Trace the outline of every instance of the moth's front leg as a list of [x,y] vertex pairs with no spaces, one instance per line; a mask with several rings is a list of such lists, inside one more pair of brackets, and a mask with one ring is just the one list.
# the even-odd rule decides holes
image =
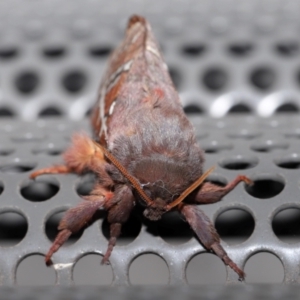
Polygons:
[[78,231],[90,221],[97,210],[101,208],[105,208],[111,200],[113,196],[113,193],[108,191],[105,196],[103,193],[97,195],[97,197],[95,193],[93,195],[84,197],[86,200],[80,203],[76,206],[66,211],[58,227],[59,232],[52,245],[45,257],[45,261],[48,265],[51,261],[51,256],[59,249],[70,236],[72,234]]
[[209,203],[214,203],[219,201],[227,194],[237,186],[240,182],[244,182],[249,185],[252,185],[253,183],[249,178],[243,175],[238,175],[234,180],[229,183],[224,187],[208,182],[204,182],[198,191],[193,197],[189,199],[189,202],[194,203],[204,204]]
[[116,243],[117,239],[121,233],[122,226],[128,219],[135,204],[134,197],[130,188],[126,185],[122,185],[115,190],[115,194],[113,202],[109,210],[107,219],[110,224],[110,237],[108,245],[107,250],[103,258],[101,263],[103,264],[107,263],[111,254]]
[[85,134],[77,134],[79,133],[73,135],[72,139],[72,143],[70,147],[63,153],[64,164],[60,165],[56,165],[38,170],[30,174],[30,178],[34,179],[38,176],[45,174],[51,174],[74,173],[80,174],[86,171],[91,171],[98,172],[100,168],[105,162],[104,156],[102,152],[95,142]]
[[226,252],[223,248],[220,243],[220,238],[213,224],[205,214],[205,213],[196,206],[192,205],[180,204],[179,209],[196,234],[200,241],[207,249],[212,250],[223,260],[225,264],[232,268],[239,276],[240,279],[243,280],[245,276],[245,274],[228,256]]
[[74,171],[71,169],[66,165],[55,165],[53,166],[37,170],[31,173],[29,177],[31,178],[29,179],[34,179],[39,176],[41,175],[48,174],[66,174],[71,173]]

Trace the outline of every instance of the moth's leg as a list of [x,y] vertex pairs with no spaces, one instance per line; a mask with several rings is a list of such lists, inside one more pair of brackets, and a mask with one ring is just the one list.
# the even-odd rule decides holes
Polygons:
[[63,174],[72,173],[72,171],[68,166],[64,165],[54,165],[54,166],[41,169],[35,171],[30,174],[30,179],[34,179],[39,176],[45,174]]
[[220,201],[223,197],[237,186],[240,182],[244,182],[247,184],[251,185],[254,183],[247,177],[242,175],[238,175],[234,180],[229,183],[224,187],[219,186],[209,182],[204,182],[198,191],[194,196],[189,198],[189,202],[203,204],[208,203],[212,203]]
[[228,256],[226,252],[223,248],[220,243],[220,238],[213,224],[210,220],[205,214],[205,213],[196,206],[192,205],[180,204],[179,209],[198,237],[200,241],[204,246],[206,248],[213,251],[218,256],[223,260],[225,264],[232,268],[239,276],[243,281],[245,274]]
[[108,191],[106,196],[99,194],[97,198],[95,194],[91,196],[84,197],[86,200],[80,203],[76,206],[66,211],[58,227],[59,232],[48,252],[45,257],[45,261],[48,265],[51,261],[51,257],[64,243],[68,239],[72,233],[74,233],[78,231],[90,221],[97,210],[103,208],[107,202],[110,202],[113,194]]
[[131,190],[128,186],[124,185],[115,190],[115,195],[114,200],[115,204],[109,209],[107,219],[110,224],[110,236],[107,249],[104,255],[101,263],[103,264],[108,263],[109,258],[111,254],[116,243],[117,239],[121,233],[121,229],[123,224],[127,221],[133,208],[135,204],[134,197]]
[[43,174],[52,174],[71,173],[75,173],[80,174],[88,170],[97,172],[100,166],[106,163],[105,162],[104,155],[100,149],[91,138],[84,134],[77,134],[79,133],[73,135],[72,139],[72,143],[70,147],[63,153],[64,164],[41,169],[34,172],[30,174],[30,178],[33,179]]

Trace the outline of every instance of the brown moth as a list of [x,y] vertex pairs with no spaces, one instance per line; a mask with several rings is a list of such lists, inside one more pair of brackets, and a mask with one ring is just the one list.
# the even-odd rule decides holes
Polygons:
[[212,170],[203,173],[204,154],[196,142],[194,129],[183,111],[178,94],[175,89],[149,24],[142,16],[132,16],[129,21],[124,40],[111,56],[99,93],[99,99],[94,108],[92,115],[92,124],[95,135],[95,141],[83,134],[74,134],[72,144],[63,154],[64,164],[35,171],[29,176],[33,179],[42,174],[67,173],[82,174],[86,172],[96,173],[97,181],[90,195],[83,197],[84,201],[66,212],[58,227],[60,231],[45,258],[46,262],[50,264],[52,256],[69,237],[73,233],[79,230],[90,221],[97,210],[103,209],[108,212],[107,218],[110,225],[110,237],[107,250],[101,263],[107,263],[122,227],[129,217],[133,207],[137,204],[144,206],[143,216],[151,220],[158,220],[165,213],[171,210],[178,210],[190,225],[205,248],[215,253],[243,279],[245,274],[228,256],[220,243],[220,239],[212,223],[197,205],[218,202],[240,182],[251,184],[251,180],[241,175],[225,186],[221,187],[204,181]]

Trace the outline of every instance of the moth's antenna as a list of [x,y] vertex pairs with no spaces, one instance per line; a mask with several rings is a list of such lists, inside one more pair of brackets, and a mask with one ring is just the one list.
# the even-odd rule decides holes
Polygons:
[[137,191],[139,194],[148,205],[151,205],[153,202],[146,194],[135,177],[133,177],[117,159],[105,148],[101,145],[97,143],[95,143],[97,147],[99,147],[107,158],[111,161],[111,162],[122,174],[122,175],[128,179]]
[[202,174],[200,178],[198,179],[189,187],[175,200],[169,204],[167,206],[167,211],[178,205],[180,203],[192,192],[200,185],[204,182],[204,181],[215,168],[214,166],[209,169],[203,174]]

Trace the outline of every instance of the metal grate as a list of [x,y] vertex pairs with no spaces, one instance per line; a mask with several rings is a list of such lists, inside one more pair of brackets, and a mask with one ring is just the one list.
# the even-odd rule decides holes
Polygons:
[[[268,253],[266,261],[272,256],[276,260],[267,262],[267,270],[258,269],[263,281],[270,280],[263,277],[268,273],[272,275],[272,268],[279,264],[279,275],[272,280],[286,283],[299,282],[300,233],[299,229],[300,207],[298,199],[300,158],[299,149],[300,118],[283,116],[266,119],[260,119],[256,117],[230,117],[219,120],[195,117],[190,119],[196,125],[198,139],[206,153],[206,168],[217,164],[217,169],[208,179],[219,184],[225,184],[240,173],[247,174],[256,184],[251,188],[240,185],[219,203],[208,205],[202,207],[215,224],[223,240],[223,244],[229,255],[240,265],[250,272],[248,280],[252,283],[255,275],[251,275],[251,260],[257,254]],[[66,146],[72,132],[89,128],[86,121],[75,122],[58,119],[28,123],[17,121],[6,121],[0,123],[2,143],[0,162],[2,192],[0,198],[1,205],[0,224],[3,233],[0,240],[2,254],[0,258],[2,285],[18,284],[26,284],[25,265],[30,266],[30,257],[37,254],[44,255],[47,251],[53,238],[60,215],[55,215],[80,202],[79,194],[86,194],[92,185],[93,177],[88,177],[81,179],[74,175],[52,175],[42,176],[35,181],[30,181],[27,176],[31,170],[60,162],[59,154]],[[238,282],[237,275],[228,269],[226,274],[224,265],[217,257],[201,269],[196,260],[203,255],[208,255],[193,235],[187,224],[176,215],[168,214],[160,222],[149,222],[142,218],[142,214],[136,209],[111,257],[111,266],[100,266],[100,255],[105,252],[107,245],[107,226],[104,215],[99,215],[97,220],[56,253],[53,258],[54,266],[47,271],[52,272],[48,284],[67,284],[84,282],[84,264],[101,269],[103,278],[95,280],[101,284],[125,285],[130,284],[140,284],[148,272],[150,282],[161,284],[176,284],[183,283],[198,284],[205,283],[212,272],[212,282]],[[80,262],[86,255],[99,254],[93,261]],[[152,258],[148,256],[152,265],[140,259],[146,254],[152,254]],[[38,263],[39,268],[46,268],[41,257]],[[32,266],[32,276],[39,278],[41,274],[35,274]]]
[[[111,266],[100,266],[101,255],[107,247],[107,226],[104,215],[99,215],[93,224],[77,235],[53,257],[54,266],[47,269],[42,260],[56,233],[56,227],[62,212],[80,201],[80,194],[87,194],[94,182],[91,176],[79,178],[74,175],[62,176],[43,176],[35,182],[28,180],[29,171],[59,162],[61,152],[67,147],[72,131],[90,130],[85,118],[95,100],[99,83],[108,55],[122,37],[126,20],[132,12],[144,14],[149,19],[160,42],[173,79],[180,93],[184,108],[195,125],[200,145],[206,152],[206,168],[217,164],[217,169],[208,179],[224,185],[239,173],[247,174],[256,183],[252,189],[241,185],[219,203],[202,207],[215,224],[228,253],[247,273],[246,283],[258,282],[299,283],[300,206],[298,202],[300,157],[299,85],[300,79],[298,1],[185,1],[162,1],[158,7],[149,1],[111,1],[103,6],[103,1],[54,1],[32,2],[11,0],[0,2],[0,139],[0,285],[13,285],[94,284],[101,285],[158,284],[162,285],[224,283],[238,282],[237,276],[212,254],[208,254],[194,237],[187,224],[176,215],[168,214],[159,222],[148,222],[143,219],[138,209],[133,213],[111,257]],[[210,117],[225,117],[216,120]]]
[[82,119],[89,111],[95,100],[99,83],[109,53],[121,40],[128,17],[134,12],[146,15],[153,25],[155,34],[160,42],[173,79],[180,93],[186,111],[207,114],[217,118],[232,113],[253,113],[263,117],[282,112],[299,112],[300,106],[299,92],[300,78],[299,42],[298,33],[299,21],[296,13],[300,8],[299,1],[236,1],[232,0],[206,1],[163,1],[160,6],[152,5],[151,1],[130,0],[121,3],[112,1],[103,5],[102,1],[64,1],[64,5],[57,1],[43,1],[29,5],[25,0],[3,1],[0,5],[0,27],[6,30],[1,30],[0,57],[1,96],[0,116],[16,116],[22,119],[29,120],[47,116],[61,116],[75,120]]

